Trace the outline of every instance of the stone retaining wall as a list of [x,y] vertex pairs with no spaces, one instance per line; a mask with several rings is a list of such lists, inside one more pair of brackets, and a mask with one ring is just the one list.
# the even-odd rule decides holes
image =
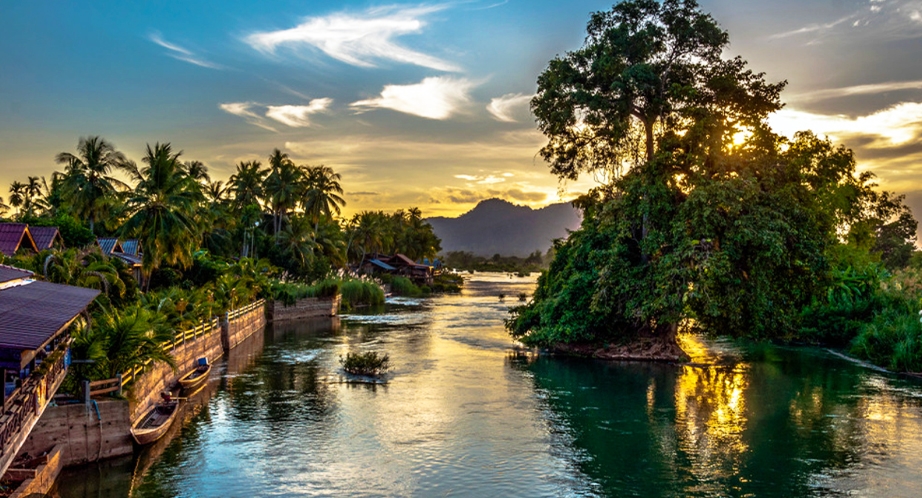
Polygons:
[[133,443],[129,430],[130,426],[129,403],[124,400],[98,400],[97,404],[99,411],[98,416],[94,405],[77,404],[49,407],[35,426],[21,449],[20,454],[38,455],[56,446],[60,446],[62,450],[61,458],[62,466],[74,465],[133,453]]
[[259,307],[226,323],[226,330],[224,334],[226,338],[225,350],[229,351],[255,333],[264,329],[266,324],[266,310],[264,305]]
[[280,322],[310,318],[336,316],[340,306],[341,300],[341,295],[337,294],[334,298],[308,298],[300,299],[290,306],[281,301],[275,301],[269,304],[268,312],[269,320],[273,322]]
[[131,384],[126,396],[130,401],[130,410],[131,420],[135,420],[140,416],[151,406],[159,401],[161,392],[172,388],[180,377],[196,367],[199,358],[206,357],[210,364],[221,358],[224,353],[224,349],[222,345],[222,327],[216,327],[202,336],[178,345],[171,353],[177,366],[175,371],[167,364],[158,361],[149,367]]

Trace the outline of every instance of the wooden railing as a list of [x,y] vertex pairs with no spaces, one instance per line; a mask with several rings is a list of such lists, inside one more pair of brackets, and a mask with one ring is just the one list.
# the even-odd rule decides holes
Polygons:
[[41,414],[66,372],[65,360],[66,350],[70,342],[65,340],[49,358],[54,358],[49,366],[29,376],[18,390],[12,394],[10,398],[4,406],[4,412],[0,418],[0,455],[6,455],[12,441],[24,428],[31,416]]
[[[161,346],[164,351],[170,351],[190,340],[195,340],[212,332],[220,326],[220,318],[215,317],[210,320],[202,323],[190,329],[176,333],[171,341],[164,342]],[[228,311],[225,316],[228,321],[234,320],[265,305],[265,300],[259,300],[242,308]],[[148,360],[144,363],[127,372],[123,372],[120,377],[120,387],[124,387],[130,382],[138,377],[148,365],[152,364],[152,360]],[[101,387],[103,382],[110,382],[119,379],[115,378],[104,381],[97,381]],[[95,395],[95,391],[91,391],[91,395]],[[106,391],[107,392],[113,392],[116,390]]]
[[233,320],[241,316],[253,311],[257,309],[265,304],[265,300],[261,299],[245,307],[234,310],[232,310],[227,313],[227,317],[228,321]]

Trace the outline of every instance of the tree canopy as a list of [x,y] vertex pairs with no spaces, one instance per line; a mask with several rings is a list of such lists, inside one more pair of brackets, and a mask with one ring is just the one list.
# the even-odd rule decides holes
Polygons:
[[768,114],[781,108],[780,93],[786,83],[767,83],[763,74],[752,72],[741,58],[724,58],[730,39],[711,16],[700,11],[695,0],[629,0],[590,17],[584,47],[552,60],[538,79],[538,92],[531,103],[539,128],[549,139],[541,153],[561,180],[574,179],[585,172],[605,181],[575,202],[585,212],[581,228],[556,245],[556,258],[541,279],[532,303],[517,308],[507,324],[514,336],[533,344],[654,339],[664,356],[681,356],[674,339],[680,325],[714,333],[778,338],[791,336],[803,308],[823,294],[832,281],[830,248],[865,233],[873,245],[887,246],[894,259],[909,257],[899,249],[915,226],[899,197],[875,191],[869,174],[857,174],[852,152],[806,132],[788,140],[771,132],[766,122]]

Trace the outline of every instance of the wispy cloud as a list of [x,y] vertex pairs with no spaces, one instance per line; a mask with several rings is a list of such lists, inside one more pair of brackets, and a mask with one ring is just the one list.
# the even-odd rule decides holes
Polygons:
[[386,85],[378,97],[355,102],[350,105],[356,109],[384,108],[435,120],[443,120],[447,119],[459,111],[470,100],[469,92],[476,84],[470,80],[445,77],[429,77],[416,84],[404,85]]
[[[326,112],[334,100],[328,98],[312,99],[307,105],[268,105],[252,102],[219,103],[219,108],[231,114],[242,117],[249,123],[267,130],[278,132],[276,128],[270,126],[266,118],[268,118],[291,127],[297,128],[310,126],[311,122],[309,118],[312,114]],[[257,109],[265,115],[261,115],[256,112]]]
[[769,37],[771,39],[777,39],[806,34],[826,31],[849,21],[858,18],[858,13],[849,15],[828,23],[812,24],[793,30],[776,34]]
[[250,102],[238,102],[234,103],[225,103],[219,104],[219,108],[224,111],[243,118],[249,123],[270,131],[277,132],[276,129],[268,125],[263,117],[251,111],[252,108],[260,104]]
[[877,94],[896,91],[909,90],[922,90],[922,80],[917,80],[913,81],[891,82],[860,85],[846,87],[821,90],[792,95],[788,100],[796,102],[803,101],[810,101],[859,95]]
[[912,143],[922,138],[922,103],[912,102],[904,102],[870,114],[853,118],[841,115],[824,115],[790,109],[783,109],[769,116],[769,124],[778,132],[788,136],[799,130],[811,130],[820,135],[825,135],[854,148],[856,143],[866,148],[888,148]]
[[484,176],[461,174],[454,175],[455,178],[478,184],[485,185],[500,183],[505,182],[506,180],[505,176],[512,174],[507,173],[502,176],[498,176],[492,175]]
[[215,69],[224,69],[224,67],[218,64],[209,61],[196,55],[189,50],[173,43],[168,42],[163,39],[160,34],[155,32],[149,35],[149,39],[156,44],[168,50],[167,55],[176,59],[206,68]]
[[772,35],[769,39],[778,39],[802,36],[810,36],[814,38],[807,43],[815,43],[822,38],[840,36],[855,37],[857,32],[861,34],[860,39],[863,43],[868,39],[894,39],[915,38],[919,36],[919,28],[922,23],[922,0],[871,0],[866,3],[860,4],[851,14],[826,23],[814,23],[792,30]]
[[418,33],[426,26],[425,16],[444,9],[448,5],[431,5],[427,6],[406,7],[394,6],[374,8],[359,14],[337,13],[326,16],[305,18],[301,24],[289,29],[254,33],[245,37],[245,42],[259,51],[273,54],[281,45],[296,48],[307,45],[321,51],[334,59],[360,67],[374,67],[378,61],[390,61],[415,65],[448,72],[461,71],[458,66],[430,55],[408,48],[396,42],[396,38],[409,34]]
[[527,108],[529,103],[533,96],[519,93],[513,94],[510,93],[497,98],[493,98],[487,108],[496,120],[504,122],[517,122],[516,115],[523,112]]
[[266,116],[291,127],[306,127],[310,125],[309,115],[322,112],[326,112],[332,103],[332,99],[325,98],[311,100],[307,106],[300,105],[267,106]]

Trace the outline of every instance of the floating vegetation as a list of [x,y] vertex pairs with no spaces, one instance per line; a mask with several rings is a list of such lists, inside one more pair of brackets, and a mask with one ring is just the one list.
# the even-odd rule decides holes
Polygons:
[[346,358],[340,357],[340,363],[345,371],[350,374],[368,376],[377,376],[386,372],[389,367],[389,354],[380,355],[376,352],[365,352],[363,353],[347,353]]

